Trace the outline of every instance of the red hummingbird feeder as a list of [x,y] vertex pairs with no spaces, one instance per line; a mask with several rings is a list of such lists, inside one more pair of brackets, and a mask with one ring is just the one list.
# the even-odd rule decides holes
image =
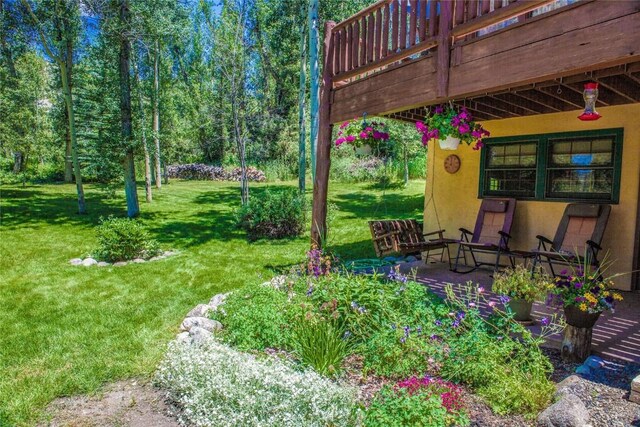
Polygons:
[[598,83],[594,82],[584,83],[583,98],[585,102],[585,110],[578,118],[583,121],[592,121],[597,120],[602,117],[595,109],[595,105],[598,97]]

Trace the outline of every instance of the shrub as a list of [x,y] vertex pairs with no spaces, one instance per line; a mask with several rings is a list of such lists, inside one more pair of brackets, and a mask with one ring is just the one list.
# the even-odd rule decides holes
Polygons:
[[332,322],[325,319],[317,319],[311,318],[299,321],[294,328],[292,339],[292,346],[294,353],[302,363],[313,368],[317,372],[324,375],[334,375],[340,371],[342,362],[349,353],[348,337],[338,328],[333,325]]
[[168,390],[169,398],[178,404],[181,409],[179,419],[182,424],[198,426],[319,426],[351,426],[357,424],[356,395],[355,390],[337,384],[312,371],[300,372],[278,360],[272,358],[258,359],[252,355],[241,353],[211,338],[200,345],[173,342],[157,373],[156,380],[158,385]]
[[[507,310],[486,299],[481,288],[476,292],[469,283],[456,294],[450,284],[446,289],[448,302],[453,314],[447,318],[439,321],[442,336],[446,346],[441,357],[443,375],[455,381],[460,381],[470,385],[479,396],[484,397],[495,413],[502,414],[518,413],[533,417],[550,403],[556,386],[548,379],[554,367],[541,351],[540,346],[546,337],[561,330],[561,326],[552,320],[543,319],[540,335],[536,338],[524,327],[513,320]],[[481,303],[493,307],[493,314],[489,317],[481,316],[478,308]],[[506,306],[509,297],[502,297],[502,304]]]
[[493,292],[500,294],[509,296],[511,298],[524,300],[532,302],[542,297],[549,288],[551,280],[541,269],[533,272],[521,265],[518,265],[514,268],[508,268],[501,272],[495,273],[494,278],[494,282],[492,288]]
[[225,326],[222,336],[226,342],[242,350],[262,350],[268,347],[290,348],[293,319],[302,312],[303,308],[289,303],[287,295],[269,286],[257,285],[250,285],[235,291],[226,299],[224,310],[214,312],[213,316]]
[[106,219],[101,219],[101,223],[97,228],[98,247],[95,252],[95,256],[100,259],[110,262],[129,260],[136,258],[148,258],[157,255],[160,251],[158,244],[155,240],[151,238],[142,224],[138,221],[133,219],[110,217]]
[[398,383],[393,387],[387,386],[380,391],[366,412],[365,426],[369,427],[386,426],[411,426],[434,427],[463,426],[469,424],[469,419],[461,400],[462,393],[460,388],[454,384],[443,380],[426,377],[420,379],[413,377]]
[[259,197],[253,196],[249,203],[239,209],[237,216],[238,225],[246,231],[249,239],[254,240],[261,238],[276,239],[298,236],[302,233],[305,227],[305,201],[304,196],[299,194],[295,188],[289,188],[279,191],[267,190]]

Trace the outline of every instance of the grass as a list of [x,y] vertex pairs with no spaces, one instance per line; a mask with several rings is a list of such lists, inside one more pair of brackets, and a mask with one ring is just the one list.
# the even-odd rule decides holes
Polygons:
[[[174,182],[155,193],[153,204],[142,203],[141,218],[164,249],[177,249],[180,255],[152,263],[129,265],[121,268],[73,267],[68,264],[69,259],[88,254],[96,244],[94,230],[101,216],[125,215],[123,194],[112,195],[95,185],[86,185],[88,216],[77,216],[73,185],[3,186],[0,190],[1,215],[0,238],[0,425],[32,425],[40,419],[47,404],[56,397],[98,391],[103,384],[125,378],[150,376],[183,317],[195,304],[207,301],[212,295],[238,287],[247,282],[265,280],[276,272],[301,261],[308,246],[308,234],[296,239],[248,243],[243,233],[234,227],[234,210],[239,202],[238,183]],[[420,217],[423,209],[423,181],[413,181],[405,188],[381,189],[371,184],[331,184],[329,200],[339,208],[331,225],[329,244],[345,259],[374,256],[366,220],[374,218]],[[267,185],[251,185],[251,197],[258,197]]]

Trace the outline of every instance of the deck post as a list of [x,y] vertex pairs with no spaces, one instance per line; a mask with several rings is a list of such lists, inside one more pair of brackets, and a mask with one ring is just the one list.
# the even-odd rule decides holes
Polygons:
[[313,199],[311,233],[311,244],[320,248],[326,240],[327,229],[326,225],[327,209],[327,199],[329,179],[332,126],[330,119],[331,98],[333,74],[333,40],[332,30],[336,24],[332,21],[326,21],[324,29],[323,64],[322,82],[320,98],[319,127],[319,133],[316,157],[317,162],[313,188]]
[[437,64],[437,83],[436,96],[439,98],[448,96],[449,73],[450,65],[451,32],[453,20],[453,2],[446,1],[440,3],[441,7],[440,14],[438,33]]

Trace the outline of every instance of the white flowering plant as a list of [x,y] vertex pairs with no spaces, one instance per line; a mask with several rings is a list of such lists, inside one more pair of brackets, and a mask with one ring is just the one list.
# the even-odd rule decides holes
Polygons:
[[267,357],[259,358],[254,355],[238,351],[210,337],[198,345],[175,341],[170,344],[168,353],[157,371],[156,380],[157,385],[167,390],[169,398],[181,408],[178,418],[182,425],[223,427],[240,426],[296,426],[322,427],[329,426],[351,426],[359,424],[361,415],[356,402],[356,389],[341,385],[310,370],[302,371],[278,359]]

